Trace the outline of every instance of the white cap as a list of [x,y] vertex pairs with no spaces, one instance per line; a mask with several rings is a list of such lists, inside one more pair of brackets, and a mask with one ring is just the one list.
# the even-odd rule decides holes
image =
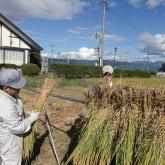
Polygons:
[[103,74],[108,73],[113,74],[113,67],[109,65],[105,65],[102,70],[103,72]]

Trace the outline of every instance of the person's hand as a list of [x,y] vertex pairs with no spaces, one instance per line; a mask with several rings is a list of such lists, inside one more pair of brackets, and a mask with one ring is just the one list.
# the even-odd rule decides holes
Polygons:
[[32,125],[32,123],[33,123],[39,118],[40,112],[30,112],[30,116],[28,118]]
[[39,118],[40,112],[30,112],[30,116],[34,118],[35,121]]
[[26,118],[29,117],[29,116],[31,112],[31,110],[23,108],[25,109],[23,109],[24,115]]
[[24,113],[31,115],[30,114],[31,110],[27,109],[24,109]]

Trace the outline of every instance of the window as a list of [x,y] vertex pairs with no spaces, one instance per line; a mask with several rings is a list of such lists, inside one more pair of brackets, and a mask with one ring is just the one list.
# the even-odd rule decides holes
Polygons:
[[0,49],[0,63],[3,63],[4,62],[3,57],[3,51],[4,50]]
[[9,50],[5,50],[5,63],[10,63],[18,65],[22,65],[24,62],[24,51],[17,51]]

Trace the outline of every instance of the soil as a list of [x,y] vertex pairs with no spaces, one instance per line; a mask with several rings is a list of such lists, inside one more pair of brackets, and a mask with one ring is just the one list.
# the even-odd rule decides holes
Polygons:
[[[68,156],[72,151],[75,147],[77,143],[81,128],[82,128],[84,120],[84,116],[87,114],[87,110],[85,105],[79,103],[63,100],[56,98],[52,97],[48,97],[45,105],[48,116],[51,126],[51,131],[54,138],[54,143],[57,151],[58,157],[62,165],[63,163],[64,165],[64,160],[66,160]],[[35,146],[35,151],[34,156],[32,162],[29,162],[29,165],[57,165],[50,143],[48,136],[49,135],[47,130],[45,127],[45,118],[43,113],[42,113],[39,120],[36,125],[37,131],[39,133],[37,136],[37,140]],[[29,105],[32,107],[31,105],[32,101],[35,105],[35,98],[38,98],[38,95],[34,92],[27,90],[22,90],[21,95],[23,102],[24,105]],[[56,90],[56,93],[61,94],[59,95],[67,96],[71,94],[72,97],[82,99],[83,97],[83,92],[81,91],[75,91],[63,90],[59,89],[61,90]]]

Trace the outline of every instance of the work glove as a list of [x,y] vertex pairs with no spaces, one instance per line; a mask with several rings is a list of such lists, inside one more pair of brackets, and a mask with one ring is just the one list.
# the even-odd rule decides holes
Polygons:
[[40,113],[41,112],[30,112],[30,117],[29,115],[28,119],[32,125],[39,117]]
[[31,112],[33,112],[31,110],[27,109],[23,109],[23,113],[25,118],[29,117]]

